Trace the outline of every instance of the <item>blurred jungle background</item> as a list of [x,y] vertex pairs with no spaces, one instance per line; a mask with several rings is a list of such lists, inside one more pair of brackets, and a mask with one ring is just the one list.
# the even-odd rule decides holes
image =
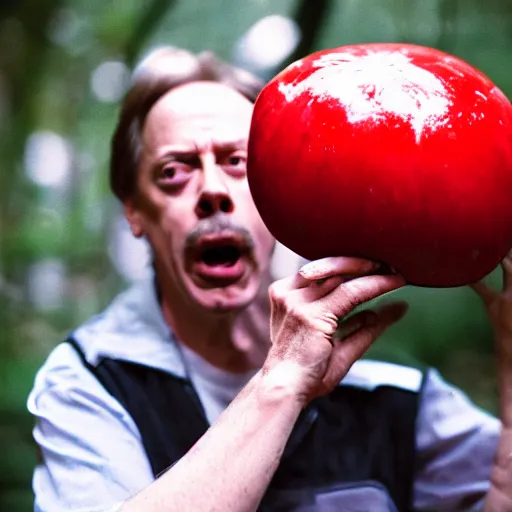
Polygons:
[[[352,43],[384,41],[410,42],[436,47],[462,57],[485,72],[509,97],[512,93],[512,0],[280,0],[2,0],[0,4],[0,393],[0,511],[28,511],[32,509],[31,472],[37,457],[31,441],[32,420],[25,411],[26,397],[39,364],[69,330],[106,305],[113,294],[142,272],[148,256],[143,247],[133,242],[108,189],[106,177],[109,140],[131,67],[151,48],[165,43],[197,52],[209,50],[267,79],[292,60],[315,50]],[[482,407],[496,412],[496,387],[491,332],[479,301],[470,289],[444,290],[413,289],[402,292],[412,306],[406,319],[378,342],[371,355],[406,363],[425,363],[437,366],[445,377],[464,388]],[[499,271],[491,276],[496,285],[500,282]]]

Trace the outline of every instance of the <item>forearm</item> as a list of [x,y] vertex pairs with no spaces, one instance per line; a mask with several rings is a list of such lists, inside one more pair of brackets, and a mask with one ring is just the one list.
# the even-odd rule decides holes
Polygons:
[[504,427],[501,435],[491,476],[491,486],[485,502],[485,512],[512,512],[512,428],[508,427]]
[[[491,476],[491,487],[486,499],[485,512],[507,512],[512,511],[512,365],[508,358],[507,354],[500,354],[498,350],[499,401],[500,417],[502,424],[502,430],[496,454]],[[504,346],[512,346],[512,339],[500,342],[497,347]]]
[[281,375],[258,373],[215,423],[187,454],[167,472],[122,507],[121,512],[164,512],[191,510],[198,511],[223,511],[242,512],[255,511],[277,467],[289,436],[302,407],[301,402],[288,392],[291,387],[282,385]]

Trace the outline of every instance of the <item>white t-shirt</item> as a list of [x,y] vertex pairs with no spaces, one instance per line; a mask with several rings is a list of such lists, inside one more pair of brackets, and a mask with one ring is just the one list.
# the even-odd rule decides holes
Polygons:
[[205,410],[205,413],[210,424],[214,423],[218,417],[233,400],[242,389],[257,372],[257,369],[246,372],[238,373],[233,373],[222,370],[214,366],[196,353],[181,343],[180,348],[187,366],[188,374]]

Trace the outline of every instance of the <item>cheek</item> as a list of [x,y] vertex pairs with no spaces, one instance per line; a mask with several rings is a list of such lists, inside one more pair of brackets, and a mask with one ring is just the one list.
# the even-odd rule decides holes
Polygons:
[[145,231],[149,241],[157,252],[167,256],[171,253],[179,253],[182,249],[185,239],[189,232],[187,228],[187,220],[189,220],[190,216],[176,208],[164,207],[157,210],[155,214],[146,217],[146,227]]
[[263,246],[263,249],[271,248],[274,244],[274,239],[261,218],[251,195],[247,181],[247,180],[241,186],[238,196],[239,199],[237,209],[241,207],[243,219],[247,219],[247,224],[252,234],[255,238],[258,246]]
[[249,210],[249,217],[251,220],[250,227],[251,225],[251,231],[255,239],[257,246],[261,251],[263,255],[269,254],[272,250],[275,244],[275,240],[264,223],[251,199],[247,202]]
[[267,232],[256,241],[258,246],[257,255],[258,260],[260,269],[265,271],[271,268],[272,262],[272,258],[274,253],[275,243],[275,239]]

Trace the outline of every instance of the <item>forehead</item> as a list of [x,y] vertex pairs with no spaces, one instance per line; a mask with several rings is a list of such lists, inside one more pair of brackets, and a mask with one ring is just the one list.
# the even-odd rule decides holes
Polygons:
[[159,147],[167,145],[179,145],[199,147],[217,142],[222,144],[247,139],[248,137],[253,108],[253,104],[242,95],[233,89],[221,84],[210,82],[197,82],[178,87],[163,96],[153,107],[147,116],[142,135],[144,147],[151,152],[157,151]]

